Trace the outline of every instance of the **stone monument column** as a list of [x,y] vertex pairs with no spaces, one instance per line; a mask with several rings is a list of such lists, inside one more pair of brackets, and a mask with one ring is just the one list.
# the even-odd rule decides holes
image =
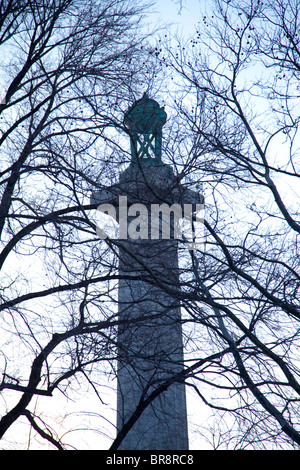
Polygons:
[[[118,313],[120,324],[118,334],[118,379],[117,402],[117,431],[121,430],[123,426],[134,413],[140,401],[146,397],[164,381],[181,371],[184,365],[180,306],[180,299],[176,294],[179,290],[179,275],[176,230],[177,217],[176,210],[186,204],[196,205],[202,203],[202,196],[178,183],[171,167],[161,161],[161,149],[162,129],[167,117],[163,108],[145,94],[126,113],[124,121],[130,135],[132,160],[130,164],[120,176],[118,185],[93,193],[91,201],[101,204],[109,203],[117,207],[120,226],[119,270]],[[121,443],[119,450],[188,450],[188,435],[185,384],[176,382],[170,386],[156,398],[143,412]],[[168,211],[172,221],[170,225],[164,225],[163,212],[167,215]],[[127,206],[120,209],[120,196]],[[152,217],[158,212],[161,217]],[[128,275],[133,279],[125,279]]]

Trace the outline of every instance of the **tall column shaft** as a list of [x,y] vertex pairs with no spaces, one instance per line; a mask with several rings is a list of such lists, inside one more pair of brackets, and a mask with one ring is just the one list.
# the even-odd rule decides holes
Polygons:
[[[120,280],[119,289],[119,319],[121,323],[119,331],[118,386],[117,406],[118,410],[117,426],[119,431],[132,415],[143,397],[147,396],[164,381],[183,369],[182,329],[179,301],[167,294],[159,284],[167,279],[173,288],[179,284],[176,241],[170,240],[146,241],[141,240],[126,243],[126,251],[120,250],[120,275],[141,275],[141,280]],[[174,383],[147,407],[122,442],[120,449],[129,450],[188,450],[188,440],[185,388],[183,383]],[[156,281],[150,275],[128,252],[140,257],[147,267],[157,276]]]

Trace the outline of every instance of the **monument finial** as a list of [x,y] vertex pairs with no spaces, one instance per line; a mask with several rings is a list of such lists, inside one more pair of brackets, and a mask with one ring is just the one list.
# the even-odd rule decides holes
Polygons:
[[149,98],[145,91],[142,98],[137,101],[129,108],[124,117],[124,123],[130,133],[131,145],[132,163],[161,164],[162,128],[166,121],[167,117],[164,107],[160,107],[158,103],[153,99]]

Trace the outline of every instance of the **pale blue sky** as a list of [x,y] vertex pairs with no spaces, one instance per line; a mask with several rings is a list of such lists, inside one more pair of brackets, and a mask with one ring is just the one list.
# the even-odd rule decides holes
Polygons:
[[[201,15],[205,14],[205,10],[210,2],[210,0],[182,0],[182,2],[178,1],[180,0],[155,0],[156,6],[152,9],[157,10],[157,18],[159,18],[164,22],[170,23],[174,23],[173,29],[176,29],[176,27],[180,30],[182,30],[188,34],[193,31],[195,24],[201,19]],[[182,3],[182,9],[180,7],[180,3]]]

